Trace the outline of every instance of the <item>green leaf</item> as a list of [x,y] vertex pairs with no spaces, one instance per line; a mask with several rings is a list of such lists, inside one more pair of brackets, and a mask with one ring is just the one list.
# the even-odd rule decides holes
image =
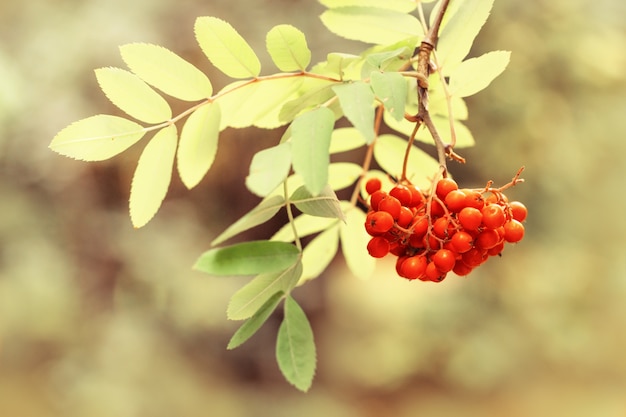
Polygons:
[[279,114],[279,120],[284,123],[290,122],[304,112],[312,109],[321,105],[335,96],[331,88],[336,82],[325,80],[306,78],[301,85],[301,94],[294,97],[285,103],[282,107]]
[[[440,77],[437,75],[432,75],[429,79],[429,109],[431,116],[449,117],[448,104],[446,94],[441,83]],[[452,109],[453,117],[459,120],[467,120],[469,115],[467,106],[464,100],[460,97],[452,95],[450,104]],[[415,99],[415,110],[414,115],[417,111],[417,102],[416,83],[411,84],[412,90],[409,96],[409,99]]]
[[361,78],[368,79],[372,71],[394,72],[403,69],[407,69],[410,65],[410,61],[419,42],[419,37],[411,37],[389,45],[376,45],[361,53],[361,58],[363,62],[361,72]]
[[340,190],[350,186],[363,174],[363,168],[357,164],[345,162],[339,162],[329,164],[329,185],[332,190]]
[[438,63],[444,74],[449,75],[454,68],[467,56],[477,35],[489,16],[494,0],[465,0],[462,2],[452,2],[450,8],[445,12],[448,16],[447,23],[441,28],[439,39],[436,50]]
[[421,25],[418,19],[411,15],[393,10],[387,10],[374,7],[365,7],[349,6],[330,9],[324,12],[320,17],[324,25],[332,32],[347,39],[376,44],[390,44],[408,38],[422,35]]
[[369,278],[374,272],[376,261],[369,254],[366,247],[367,243],[371,238],[364,229],[366,214],[358,208],[350,206],[346,203],[345,211],[346,219],[345,223],[340,224],[340,235],[342,252],[349,270],[357,277],[363,279]]
[[462,97],[470,96],[484,89],[499,75],[505,70],[510,60],[510,51],[492,51],[479,57],[466,60],[459,65],[450,76],[450,86],[449,91],[451,95]]
[[[402,164],[407,147],[407,141],[400,138],[394,135],[387,134],[379,136],[374,149],[374,157],[382,169],[395,177],[401,176]],[[411,182],[422,189],[429,189],[431,183],[430,179],[432,175],[439,167],[438,162],[432,157],[420,149],[413,145],[410,151],[406,175]]]
[[264,223],[276,215],[281,208],[284,207],[284,197],[277,195],[275,195],[262,201],[254,208],[232,224],[210,243],[213,246],[219,244],[242,232]]
[[323,107],[302,114],[292,122],[292,159],[294,171],[302,177],[304,182],[311,194],[316,195],[320,193],[328,181],[328,166],[330,162],[329,147],[335,119],[334,113],[327,108]]
[[249,175],[246,178],[246,185],[249,190],[255,194],[262,197],[267,196],[285,180],[289,174],[291,166],[291,143],[285,142],[270,148],[257,152],[253,157],[251,162]]
[[146,133],[144,127],[132,121],[120,117],[108,115],[96,115],[78,121],[68,126],[62,130],[54,137],[49,146],[54,151],[62,155],[81,160],[90,161],[100,161],[108,159],[124,151],[141,139]]
[[316,349],[314,341],[313,332],[309,322],[303,310],[291,296],[287,296],[285,300],[284,311],[284,318],[279,329],[278,333],[276,349],[276,356],[279,367],[288,382],[295,386],[298,389],[305,392],[310,388],[314,376],[316,365]]
[[303,251],[303,255],[302,259],[303,269],[302,275],[298,284],[301,285],[308,281],[318,277],[328,266],[334,258],[338,250],[339,240],[339,227],[337,223],[334,226],[329,228],[317,236],[307,244]]
[[344,220],[344,216],[337,197],[331,188],[327,184],[318,195],[314,196],[311,194],[305,186],[300,187],[294,191],[290,198],[291,202],[302,212],[314,216],[336,218]]
[[112,103],[132,117],[147,123],[159,123],[168,120],[172,117],[172,112],[167,101],[136,75],[128,71],[122,69],[109,67],[95,70],[96,77],[100,87]]
[[129,207],[131,220],[135,228],[141,227],[149,222],[159,209],[167,193],[171,179],[177,143],[177,133],[175,125],[170,125],[157,132],[146,146],[140,157],[133,177],[130,194]]
[[413,11],[418,6],[414,0],[387,0],[383,1],[377,0],[319,0],[321,4],[329,8],[334,8],[350,6],[362,6],[382,8],[407,13]]
[[294,264],[301,254],[294,245],[284,242],[279,242],[262,240],[241,243],[221,248],[211,249],[202,254],[195,264],[194,269],[213,275],[251,275],[274,272],[283,270]]
[[302,273],[302,262],[297,262],[286,270],[272,273],[260,274],[234,294],[229,303],[227,311],[228,318],[232,320],[241,320],[249,318],[253,315],[276,293],[287,293],[295,287]]
[[209,98],[212,94],[212,85],[204,73],[184,59],[167,49],[157,45],[142,43],[133,43],[120,46],[122,58],[132,71],[147,83],[173,97],[187,101],[195,101]]
[[233,78],[251,78],[256,77],[260,74],[261,66],[260,61],[250,46],[236,30],[228,23],[220,19],[213,17],[200,17],[196,19],[194,28],[197,41],[205,54],[212,64],[225,74]]
[[329,53],[327,56],[327,61],[319,63],[313,67],[311,71],[319,74],[337,78],[340,80],[355,80],[360,79],[360,74],[358,70],[359,64],[361,61],[361,56],[343,53]]
[[372,143],[375,137],[374,126],[374,112],[375,114],[374,103],[375,97],[369,85],[360,81],[334,86],[333,90],[337,95],[343,111],[346,117],[361,133],[365,137],[367,145]]
[[218,103],[210,103],[199,108],[190,115],[182,128],[179,146],[177,156],[177,166],[180,177],[184,185],[189,189],[195,187],[207,173],[214,161],[217,150],[221,112]]
[[228,127],[240,128],[252,126],[252,125],[263,128],[275,128],[288,123],[279,117],[282,106],[298,96],[298,92],[303,81],[303,77],[292,77],[258,80],[253,82],[247,81],[241,81],[230,84],[220,91],[217,99],[222,110],[222,116],[221,129]]
[[362,134],[355,128],[338,128],[333,131],[331,137],[331,141],[329,150],[331,154],[349,151],[359,148],[366,145],[366,141]]
[[374,93],[382,102],[388,112],[397,120],[401,120],[404,118],[405,106],[408,90],[408,86],[406,81],[402,75],[396,72],[387,72],[383,73],[377,72],[372,72],[370,76],[371,78],[371,85]]
[[271,315],[278,305],[284,295],[281,291],[272,295],[258,311],[239,328],[232,337],[229,342],[227,349],[234,349],[242,344],[255,334]]
[[311,57],[311,52],[308,47],[305,36],[300,30],[290,25],[278,25],[271,29],[266,36],[266,47],[273,61],[277,68],[284,72],[295,71],[304,71],[310,63]]
[[[399,177],[401,174],[402,164],[399,162],[403,160],[407,147],[407,140],[398,137],[394,135],[387,134],[379,136],[374,152],[374,157],[382,169],[395,177]],[[410,151],[406,175],[409,180],[422,189],[428,189],[430,183],[429,176],[438,169],[438,163],[434,158],[415,146],[413,146]]]
[[270,240],[293,242],[295,239],[293,230],[294,226],[300,238],[323,231],[327,229],[338,221],[336,218],[332,218],[312,216],[305,214],[303,214],[296,217],[293,222],[286,224],[273,235]]

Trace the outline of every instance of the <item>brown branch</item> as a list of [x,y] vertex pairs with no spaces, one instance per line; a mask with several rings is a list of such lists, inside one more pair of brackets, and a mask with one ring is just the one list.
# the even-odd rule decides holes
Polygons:
[[431,71],[431,54],[437,44],[439,34],[439,30],[444,16],[449,4],[449,0],[444,0],[441,4],[433,23],[425,35],[420,45],[417,57],[417,73],[421,75],[417,80],[418,112],[414,119],[418,122],[422,122],[428,129],[435,143],[437,149],[438,159],[443,172],[443,176],[447,176],[447,156],[460,161],[463,159],[455,154],[450,146],[446,146],[438,133],[430,116],[428,108],[428,83],[427,81]]

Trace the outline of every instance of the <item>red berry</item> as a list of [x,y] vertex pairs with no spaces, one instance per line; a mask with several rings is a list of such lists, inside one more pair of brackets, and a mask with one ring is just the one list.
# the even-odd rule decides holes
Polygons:
[[478,235],[475,241],[476,247],[486,250],[493,248],[501,242],[501,238],[497,231],[490,229],[485,229]]
[[416,255],[404,259],[400,267],[400,276],[411,280],[420,278],[424,275],[427,265],[427,258],[423,255]]
[[470,250],[473,246],[473,242],[474,238],[468,233],[464,231],[459,231],[453,234],[450,241],[451,246],[453,247],[456,252],[461,254],[466,252]]
[[473,268],[469,266],[460,260],[458,261],[457,261],[452,271],[454,273],[459,276],[465,276],[469,274],[473,269]]
[[410,224],[413,219],[413,213],[411,209],[405,206],[401,206],[400,214],[397,220],[397,223],[399,227],[405,228]]
[[446,273],[438,269],[434,262],[431,262],[427,264],[424,274],[426,279],[430,281],[436,282],[440,282],[446,277]]
[[447,195],[452,191],[458,189],[457,183],[451,178],[442,178],[437,182],[436,189],[436,194],[439,199],[444,200]]
[[441,239],[447,239],[453,233],[454,229],[448,218],[444,216],[437,219],[433,224],[432,229],[432,233],[437,237]]
[[482,249],[472,248],[467,252],[462,255],[462,261],[468,266],[473,268],[478,266],[484,262],[487,258],[487,254]]
[[376,212],[371,212],[367,215],[366,220],[365,226],[366,230],[370,235],[375,236],[383,234],[390,230],[394,224],[394,220],[392,216],[388,212],[382,211],[378,211]]
[[445,212],[444,208],[442,206],[439,201],[433,199],[431,202],[430,209],[430,216],[433,217],[437,217],[441,216],[446,213]]
[[380,201],[387,196],[387,193],[381,190],[378,190],[373,193],[370,197],[370,206],[372,210],[377,211],[379,210],[379,205]]
[[382,183],[380,179],[376,178],[370,178],[366,183],[365,188],[367,193],[370,195],[377,191],[381,189],[382,185]]
[[410,207],[418,207],[424,204],[424,196],[421,190],[416,186],[410,184],[406,186],[410,190],[411,194],[411,200],[409,206]]
[[523,224],[519,221],[514,219],[509,221],[504,224],[504,238],[507,242],[514,243],[521,241],[524,236],[525,230]]
[[522,222],[526,219],[528,211],[524,204],[518,201],[514,201],[508,204],[511,210],[513,219],[518,220],[516,221]]
[[465,207],[472,207],[481,210],[485,203],[481,193],[477,191],[469,190],[465,190],[466,195],[465,200]]
[[420,238],[425,235],[428,229],[429,224],[428,223],[428,218],[425,216],[421,216],[416,218],[415,218],[411,226],[412,232],[413,230],[413,235],[418,236],[420,236]]
[[412,198],[412,193],[410,189],[406,186],[402,184],[398,184],[390,190],[389,195],[393,196],[399,200],[402,206],[410,207]]
[[399,218],[401,209],[401,205],[400,201],[396,198],[392,196],[388,195],[381,200],[378,206],[378,210],[391,214],[392,218],[395,220]]
[[503,239],[502,241],[492,248],[487,251],[487,252],[489,256],[493,256],[500,255],[504,248],[504,244],[505,242]]
[[456,263],[456,255],[453,251],[446,249],[440,249],[431,258],[434,263],[439,270],[444,273],[449,271],[453,269],[453,268]]
[[477,230],[480,226],[482,222],[483,218],[481,211],[473,207],[465,207],[459,212],[457,217],[460,223],[464,229],[471,231]]
[[390,244],[388,240],[381,236],[372,237],[367,245],[368,254],[375,258],[381,258],[385,256],[389,253],[390,249]]
[[449,211],[456,213],[460,212],[463,208],[467,206],[465,201],[466,197],[466,194],[460,190],[451,190],[446,196],[444,202]]
[[483,207],[482,212],[483,217],[482,221],[485,227],[489,229],[496,229],[502,226],[505,222],[506,218],[504,210],[500,205],[496,204],[488,204]]

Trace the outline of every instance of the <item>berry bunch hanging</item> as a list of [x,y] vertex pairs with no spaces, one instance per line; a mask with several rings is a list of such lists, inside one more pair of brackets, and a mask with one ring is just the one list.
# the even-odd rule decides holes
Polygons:
[[396,268],[398,275],[409,280],[441,282],[449,272],[464,276],[493,256],[500,256],[506,243],[516,243],[522,240],[525,231],[523,223],[527,216],[527,209],[521,202],[508,200],[503,190],[522,181],[519,177],[520,170],[509,184],[499,188],[493,188],[490,182],[484,189],[459,189],[458,185],[452,178],[442,178],[435,183],[431,193],[427,194],[406,180],[397,184],[387,192],[381,189],[382,183],[377,177],[367,180],[365,188],[369,196],[365,229],[371,237],[367,245],[368,253],[375,258],[382,258],[390,254],[397,257]]

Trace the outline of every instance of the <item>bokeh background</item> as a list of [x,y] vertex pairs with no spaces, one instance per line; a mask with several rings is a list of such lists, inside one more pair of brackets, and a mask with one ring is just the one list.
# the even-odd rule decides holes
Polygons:
[[[227,81],[206,62],[195,42],[192,28],[196,16],[215,15],[232,23],[257,51],[264,51],[264,34],[275,24],[292,23],[306,34],[316,62],[332,51],[359,53],[365,45],[341,40],[325,30],[317,17],[324,9],[315,1],[157,0],[29,0],[0,2],[0,415],[13,417],[308,416],[326,415],[341,416],[626,416],[626,196],[624,192],[626,140],[626,3],[613,0],[548,0],[532,2],[498,0],[472,54],[501,49],[513,51],[510,67],[488,89],[469,99],[471,128],[479,144],[463,153],[469,163],[451,169],[463,186],[482,185],[489,178],[502,185],[524,164],[526,183],[510,191],[509,197],[524,201],[530,209],[526,239],[463,279],[452,276],[441,284],[409,283],[394,276],[392,265],[381,263],[376,276],[366,282],[348,274],[340,255],[326,274],[294,292],[311,318],[318,347],[318,372],[309,394],[298,393],[283,380],[274,361],[274,339],[281,318],[278,312],[250,342],[231,352],[224,348],[239,323],[226,320],[227,300],[247,279],[209,277],[189,268],[215,235],[257,203],[243,185],[251,154],[275,142],[281,131],[227,130],[222,137],[216,164],[197,189],[186,191],[176,176],[162,210],[147,227],[134,231],[127,215],[127,195],[141,145],[107,162],[85,163],[60,157],[46,148],[54,134],[71,122],[93,114],[116,112],[99,90],[92,69],[104,66],[123,66],[116,46],[135,41],[158,43],[176,51],[208,73],[217,89]],[[248,233],[245,238],[267,238],[283,219]],[[266,68],[272,68],[268,56],[260,52]]]

